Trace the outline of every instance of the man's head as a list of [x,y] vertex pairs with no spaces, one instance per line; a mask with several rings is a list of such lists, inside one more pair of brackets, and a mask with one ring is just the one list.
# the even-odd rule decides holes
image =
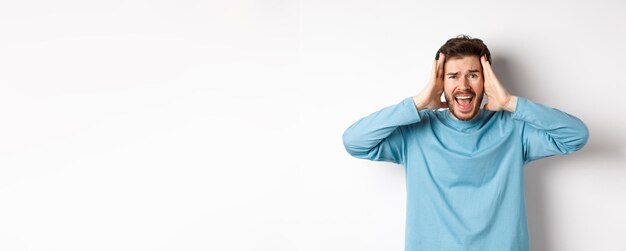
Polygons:
[[453,116],[460,120],[470,120],[478,115],[484,92],[483,85],[484,83],[482,66],[480,62],[480,57],[485,55],[488,61],[491,62],[490,52],[482,40],[463,35],[448,40],[438,51],[445,55],[444,68],[444,94],[450,111]]

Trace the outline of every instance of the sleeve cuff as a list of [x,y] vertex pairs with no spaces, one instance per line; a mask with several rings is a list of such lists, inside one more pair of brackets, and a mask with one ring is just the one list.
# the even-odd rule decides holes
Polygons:
[[518,96],[517,97],[517,101],[515,110],[512,114],[512,118],[514,119],[518,119],[518,120],[522,119],[524,110],[526,109],[527,104],[528,100],[525,98]]
[[410,119],[415,122],[419,122],[421,120],[419,112],[417,109],[416,105],[415,105],[413,97],[411,96],[412,97],[405,98],[402,102],[403,105],[407,111],[407,117],[408,115]]

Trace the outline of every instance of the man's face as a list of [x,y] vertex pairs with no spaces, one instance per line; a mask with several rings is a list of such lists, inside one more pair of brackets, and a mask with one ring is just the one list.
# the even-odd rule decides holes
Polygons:
[[452,58],[448,59],[444,67],[444,91],[447,104],[451,113],[459,120],[470,120],[476,116],[479,112],[483,96],[483,75],[482,68],[479,57],[475,56],[465,56],[467,57]]

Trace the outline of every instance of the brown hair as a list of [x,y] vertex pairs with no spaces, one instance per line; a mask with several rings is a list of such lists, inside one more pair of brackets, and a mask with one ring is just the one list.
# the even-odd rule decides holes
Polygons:
[[[486,59],[491,63],[491,58],[490,51],[481,39],[476,38],[472,38],[467,35],[460,35],[456,37],[450,39],[437,51],[444,54],[446,61],[451,58],[470,56],[476,56],[480,58],[482,55],[486,55]],[[438,53],[437,56],[438,59]]]

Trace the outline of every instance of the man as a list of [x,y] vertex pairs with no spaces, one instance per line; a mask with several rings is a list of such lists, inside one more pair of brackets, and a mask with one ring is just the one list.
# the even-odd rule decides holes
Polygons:
[[[491,67],[490,53],[482,40],[465,36],[449,39],[438,51],[427,86],[418,94],[360,119],[344,132],[343,139],[346,150],[354,157],[378,161],[387,161],[403,165],[405,169],[407,198],[405,250],[409,251],[418,250],[478,250],[482,251],[529,250],[529,245],[524,195],[524,165],[531,161],[554,155],[571,153],[583,147],[588,140],[588,130],[581,120],[565,113],[510,94],[499,82]],[[488,102],[480,109],[484,93]],[[446,102],[440,101],[443,92]]]

